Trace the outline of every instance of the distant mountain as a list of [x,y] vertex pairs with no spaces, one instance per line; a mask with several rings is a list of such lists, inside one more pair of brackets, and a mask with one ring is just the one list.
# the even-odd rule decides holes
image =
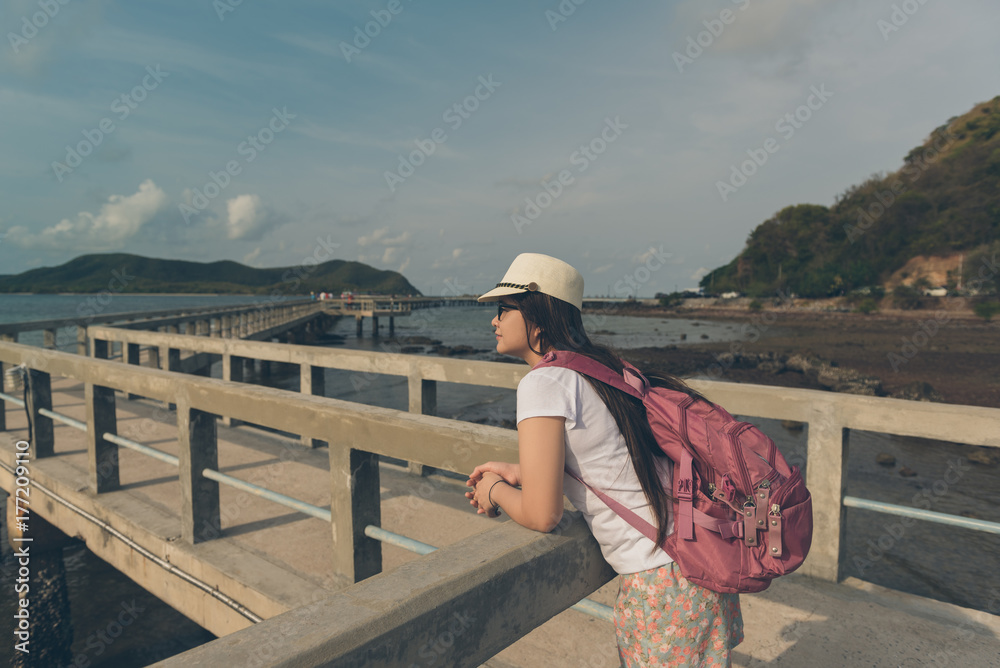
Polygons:
[[124,253],[83,255],[59,266],[34,269],[16,275],[0,276],[0,292],[47,293],[59,292],[96,293],[105,290],[122,293],[190,293],[307,295],[310,291],[339,293],[343,291],[405,295],[420,295],[419,291],[397,272],[380,270],[358,262],[332,260],[316,265],[257,269],[231,261],[221,261],[206,263],[150,258]]
[[[853,289],[884,284],[891,275],[917,256],[948,256],[960,251],[981,255],[1000,240],[1000,95],[936,129],[922,145],[910,151],[899,171],[875,175],[838,196],[833,207],[805,204],[786,207],[751,232],[744,250],[730,263],[711,272],[701,280],[701,287],[713,293],[736,291],[755,296],[773,295],[778,289],[808,297],[834,296]],[[965,273],[978,269],[965,262]]]

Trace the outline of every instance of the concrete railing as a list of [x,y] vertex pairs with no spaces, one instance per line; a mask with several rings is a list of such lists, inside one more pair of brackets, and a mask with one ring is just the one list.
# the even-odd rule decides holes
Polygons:
[[57,349],[57,334],[59,329],[76,328],[77,354],[88,355],[86,328],[91,325],[103,323],[117,323],[121,327],[142,329],[171,328],[175,331],[191,322],[190,333],[222,336],[223,327],[235,319],[239,322],[269,322],[277,320],[283,309],[291,308],[300,309],[306,307],[313,313],[321,308],[309,300],[286,300],[278,302],[249,304],[224,307],[211,306],[148,311],[123,312],[102,314],[95,311],[103,305],[96,301],[94,308],[77,317],[0,324],[0,341],[17,342],[20,334],[24,332],[43,331],[43,348]]
[[[778,387],[708,381],[691,381],[691,385],[732,413],[747,416],[795,421],[808,424],[806,482],[813,496],[815,522],[813,548],[801,571],[829,581],[838,581],[842,555],[845,506],[843,501],[847,482],[845,463],[848,455],[850,430],[857,430],[956,442],[974,445],[1000,447],[1000,409],[920,402]],[[224,379],[239,380],[233,360],[239,358],[268,360],[300,365],[302,394],[322,394],[322,370],[328,368],[355,371],[363,382],[367,374],[381,374],[407,377],[409,389],[409,412],[431,414],[435,413],[437,381],[513,389],[528,369],[523,365],[363,351],[323,349],[314,347],[228,340],[197,339],[149,332],[134,332],[108,327],[90,328],[95,338],[161,347],[180,346],[190,350],[222,355]],[[408,459],[432,466],[415,451]]]
[[464,451],[475,461],[497,460],[516,461],[516,435],[508,430],[314,396],[305,396],[280,390],[174,373],[8,343],[0,343],[0,366],[26,364],[30,367],[26,407],[32,427],[31,459],[54,456],[54,440],[50,376],[61,376],[83,382],[87,416],[88,487],[96,494],[120,488],[115,390],[176,405],[182,538],[192,544],[213,538],[212,528],[220,526],[219,483],[204,472],[218,472],[216,416],[222,415],[329,443],[331,505],[334,561],[335,572],[353,582],[381,572],[381,544],[363,533],[367,525],[381,526],[378,456],[385,456],[446,470],[456,470],[455,451]]
[[[378,456],[388,456],[453,471],[455,451],[465,450],[472,461],[516,461],[516,436],[512,431],[429,416],[437,381],[514,388],[528,368],[518,365],[193,337],[107,328],[91,328],[96,340],[190,350],[300,364],[304,378],[325,367],[408,377],[411,413],[320,397],[294,393],[222,380],[201,378],[0,342],[0,364],[26,364],[31,368],[27,408],[33,431],[31,458],[53,456],[50,374],[83,381],[87,411],[87,451],[90,489],[97,494],[118,487],[117,445],[107,438],[116,432],[115,390],[177,404],[182,539],[192,543],[205,539],[198,527],[219,525],[219,483],[204,474],[218,469],[215,416],[225,416],[329,442],[331,503],[332,523],[335,567],[340,575],[357,582],[381,571],[381,544],[365,535],[365,526],[380,524]],[[209,665],[257,647],[274,648],[275,660],[255,665],[399,665],[427,647],[443,647],[442,657],[448,665],[476,665],[612,577],[582,523],[569,513],[569,529],[546,536],[510,524],[436,552],[388,574],[377,576],[325,601],[279,616],[184,655],[184,665]],[[697,380],[691,384],[735,414],[807,423],[807,482],[813,495],[815,522],[813,548],[801,571],[826,580],[837,581],[843,541],[847,453],[851,429],[999,447],[1000,410]]]

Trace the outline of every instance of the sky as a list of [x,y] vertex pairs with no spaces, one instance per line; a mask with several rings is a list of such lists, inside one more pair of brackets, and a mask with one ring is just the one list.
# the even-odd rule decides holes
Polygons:
[[876,172],[899,169],[904,155],[948,119],[1000,94],[1000,4],[993,0],[707,0],[611,2],[607,0],[469,1],[176,0],[172,1],[6,0],[0,10],[0,275],[58,265],[84,253],[126,252],[153,257],[199,261],[234,260],[254,267],[305,266],[327,259],[355,260],[402,273],[424,294],[479,293],[492,288],[519,252],[544,252],[568,261],[584,274],[586,295],[647,296],[695,286],[705,272],[732,261],[756,226],[789,204],[832,204],[838,194]]

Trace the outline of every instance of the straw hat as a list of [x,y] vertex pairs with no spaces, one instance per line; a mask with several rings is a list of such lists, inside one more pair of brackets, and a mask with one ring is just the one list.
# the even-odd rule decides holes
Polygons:
[[477,299],[481,302],[496,301],[502,296],[522,293],[528,291],[537,291],[566,302],[582,310],[582,304],[584,283],[582,275],[571,265],[551,256],[535,253],[522,253],[516,257],[498,285]]

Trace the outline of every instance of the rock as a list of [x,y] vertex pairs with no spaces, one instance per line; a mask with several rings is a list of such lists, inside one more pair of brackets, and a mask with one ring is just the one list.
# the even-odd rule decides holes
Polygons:
[[682,341],[687,339],[687,335],[686,333],[682,333],[681,335],[680,333],[680,340],[682,340]]
[[1000,448],[980,447],[976,447],[970,453],[967,458],[974,463],[987,466],[996,466],[1000,461]]
[[891,397],[902,399],[916,401],[924,401],[943,402],[943,398],[933,387],[930,383],[919,381],[915,381],[904,386],[892,393]]
[[706,334],[701,334],[700,338],[703,339],[709,339],[709,336]]
[[876,463],[882,466],[890,467],[895,466],[896,462],[896,458],[889,454],[885,453],[881,453],[876,456]]
[[904,465],[899,471],[899,475],[903,477],[914,477],[918,475],[916,471]]

